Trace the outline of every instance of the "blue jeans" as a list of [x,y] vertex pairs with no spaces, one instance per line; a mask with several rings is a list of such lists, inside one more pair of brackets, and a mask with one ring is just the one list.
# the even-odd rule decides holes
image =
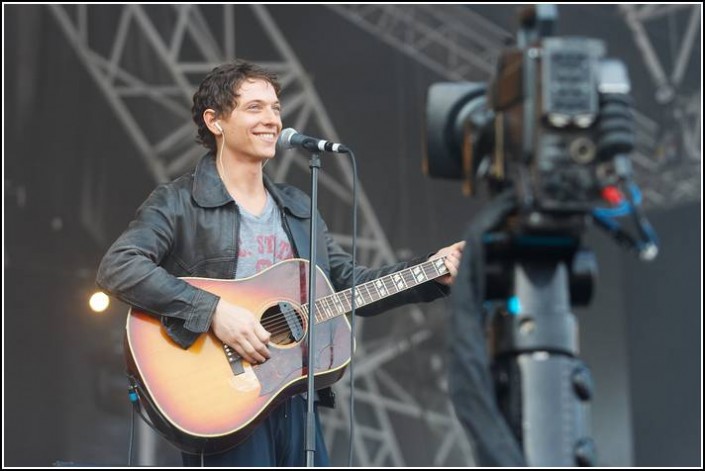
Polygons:
[[[237,446],[223,453],[203,457],[204,466],[281,467],[302,467],[306,465],[304,449],[305,441],[305,431],[306,401],[302,395],[296,395],[286,400],[278,406],[257,426],[252,434],[243,442]],[[314,466],[319,467],[329,466],[329,458],[323,438],[317,407],[315,407],[316,431],[316,452],[314,456]],[[201,466],[201,456],[197,455],[182,453],[183,466]]]

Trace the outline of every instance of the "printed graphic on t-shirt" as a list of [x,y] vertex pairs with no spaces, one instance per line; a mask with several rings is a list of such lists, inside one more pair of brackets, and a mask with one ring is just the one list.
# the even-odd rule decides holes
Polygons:
[[294,251],[288,237],[283,228],[281,217],[271,197],[268,196],[267,204],[261,215],[255,216],[243,210],[238,233],[238,256],[236,278],[242,278],[252,276],[280,261],[294,257]]
[[277,236],[273,234],[267,235],[258,235],[256,239],[256,244],[249,244],[250,250],[240,245],[238,257],[244,264],[253,264],[255,268],[255,272],[258,273],[280,261],[294,257],[294,253],[291,249],[291,244],[286,240],[277,239]]

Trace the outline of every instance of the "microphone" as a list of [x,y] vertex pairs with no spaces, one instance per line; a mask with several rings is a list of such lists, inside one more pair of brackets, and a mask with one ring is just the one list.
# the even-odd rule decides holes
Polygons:
[[281,133],[277,141],[277,150],[284,150],[299,147],[312,152],[326,152],[349,153],[349,149],[345,146],[341,144],[311,137],[298,133],[294,128],[286,128]]

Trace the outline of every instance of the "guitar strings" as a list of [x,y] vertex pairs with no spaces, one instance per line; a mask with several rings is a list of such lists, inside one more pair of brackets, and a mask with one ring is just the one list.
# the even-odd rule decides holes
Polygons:
[[[331,299],[335,296],[343,296],[343,301],[340,301],[340,306],[344,306],[344,302],[351,306],[351,302],[350,289],[321,298],[316,301],[316,317],[319,323],[332,318],[325,315],[325,311],[326,307],[336,313],[333,318],[350,311],[346,310],[341,312],[339,306]],[[262,326],[273,335],[285,333],[289,328],[289,322],[282,311],[275,311],[268,318],[261,322]],[[368,288],[366,288],[368,298],[373,301],[381,298],[375,299]],[[308,303],[300,306],[307,311]],[[300,316],[296,313],[296,319],[300,319]],[[358,287],[358,292],[361,293],[360,287]],[[283,330],[279,329],[284,326]]]
[[[339,306],[331,299],[336,296],[342,296],[344,301],[349,305],[351,304],[351,294],[349,289],[337,293],[320,298],[316,302],[316,319],[318,323],[334,318],[348,311],[340,312]],[[299,312],[294,313],[294,317],[288,319],[285,313],[281,311],[272,312],[265,320],[261,321],[261,325],[272,335],[279,335],[284,334],[291,330],[290,324],[290,320],[300,323],[300,328],[305,327]],[[375,299],[371,293],[367,282],[358,287],[358,291],[362,298],[362,287],[367,291],[367,297],[373,301],[381,298]],[[392,276],[391,274],[378,279],[383,282],[386,290],[390,291],[389,281],[394,289],[398,289],[394,286],[394,281],[384,279]],[[400,272],[407,286],[407,275],[411,275],[410,281],[415,285],[417,282],[410,273],[406,273],[408,269]],[[425,281],[429,281],[445,273],[439,273],[436,267],[437,276],[429,276],[424,268]],[[333,317],[324,316],[326,307],[336,313]],[[307,310],[308,303],[300,306],[303,310]],[[318,315],[323,313],[323,317]]]
[[[316,318],[318,323],[334,318],[346,312],[340,312],[339,308],[329,300],[336,295],[344,295],[348,304],[350,304],[350,299],[346,292],[342,292],[318,299],[316,303]],[[272,313],[265,320],[261,321],[262,326],[273,335],[277,335],[285,333],[290,330],[289,321],[283,311],[277,311]],[[333,309],[336,314],[332,317],[328,317],[324,315],[325,303],[327,303],[329,309]],[[301,317],[297,311],[292,320],[296,321],[300,321]],[[300,307],[307,311],[308,304],[305,304]],[[300,326],[303,327],[303,321]]]
[[[263,327],[272,334],[276,335],[284,333],[290,329],[289,322],[283,312],[278,311],[271,314],[271,316],[261,322]],[[321,298],[316,301],[316,314],[323,312],[327,306],[335,312],[335,317],[348,311],[341,312],[338,306],[331,299],[335,296],[342,296],[349,306],[351,303],[350,289]],[[368,298],[373,301],[377,299],[370,293],[370,290],[367,282],[357,287],[362,298],[363,288],[366,290]],[[408,269],[401,272],[399,272],[404,279],[406,287],[408,284],[407,280],[417,284],[411,273],[407,272]],[[392,280],[384,280],[393,275],[389,275],[380,278],[386,290],[390,292],[390,286],[388,282],[396,289]],[[435,267],[436,275],[429,275],[424,268],[425,281],[429,281],[443,274]],[[299,321],[300,317],[297,312],[295,319]],[[307,304],[300,306],[306,310]],[[318,321],[322,322],[318,315],[316,315]],[[410,281],[406,276],[410,275]],[[379,297],[379,292],[375,289]]]
[[[261,322],[262,326],[269,332],[274,335],[285,333],[286,331],[290,329],[289,324],[289,320],[284,312],[280,311],[277,311],[272,313],[269,317]],[[291,320],[300,322],[302,317],[297,311],[292,317]],[[317,314],[317,324],[333,318],[325,318],[321,319]],[[321,312],[320,306],[317,312]],[[301,322],[301,326],[303,329],[303,322]]]

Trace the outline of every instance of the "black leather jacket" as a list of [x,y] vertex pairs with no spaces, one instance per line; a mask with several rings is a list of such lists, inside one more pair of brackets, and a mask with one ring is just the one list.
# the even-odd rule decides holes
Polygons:
[[[186,349],[201,335],[209,329],[219,297],[177,278],[185,276],[231,279],[235,276],[238,250],[239,209],[222,182],[216,170],[214,155],[208,154],[202,158],[193,172],[156,188],[138,210],[136,217],[106,253],[98,269],[97,284],[111,295],[130,305],[162,317],[162,322],[171,338]],[[265,184],[280,210],[285,231],[289,237],[297,257],[307,259],[309,255],[309,237],[310,201],[308,195],[290,185],[274,184],[265,176]],[[319,217],[317,263],[326,274],[336,290],[347,289],[352,283],[351,257],[328,233],[325,223]],[[435,282],[430,282],[360,309],[357,313],[368,316],[407,303],[430,301],[448,293],[448,288]],[[357,283],[369,281],[423,261],[420,259],[376,269],[356,266],[355,277]]]

